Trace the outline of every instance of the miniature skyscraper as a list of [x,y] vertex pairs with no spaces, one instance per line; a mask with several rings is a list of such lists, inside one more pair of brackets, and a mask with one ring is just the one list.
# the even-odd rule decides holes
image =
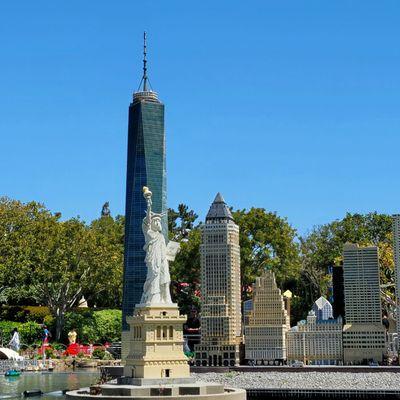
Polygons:
[[285,308],[285,300],[280,290],[277,286],[274,273],[270,271],[265,271],[262,276],[257,278],[254,285],[253,306],[249,314],[248,322],[245,328],[245,357],[248,361],[261,362],[267,363],[271,362],[283,364],[286,359],[286,334],[290,327],[290,316]]
[[366,247],[360,247],[357,245],[348,243],[344,245],[343,252],[344,289],[345,305],[346,323],[343,330],[343,354],[345,363],[364,363],[370,360],[381,362],[385,351],[385,329],[382,324],[382,315],[380,295],[380,288],[379,265],[378,248],[374,246]]
[[142,194],[143,185],[151,187],[153,194],[153,208],[156,213],[163,213],[162,223],[164,234],[167,240],[166,172],[164,118],[164,106],[158,99],[157,93],[149,89],[149,84],[147,74],[146,45],[146,35],[144,38],[143,77],[138,91],[133,94],[133,100],[129,107],[127,167],[126,194],[125,229],[125,243],[122,311],[123,315],[122,338],[122,359],[127,355],[126,341],[129,334],[129,327],[126,317],[132,315],[135,305],[140,302],[146,276],[145,253],[143,249],[144,243],[144,237],[142,231],[142,221],[145,215],[146,203]]
[[235,223],[231,213],[222,196],[218,193],[206,217],[206,221],[202,228],[202,243],[200,248],[201,264],[201,286],[203,301],[201,317],[201,343],[195,346],[196,365],[205,366],[233,366],[239,363],[239,347],[241,340],[241,304],[239,228]]

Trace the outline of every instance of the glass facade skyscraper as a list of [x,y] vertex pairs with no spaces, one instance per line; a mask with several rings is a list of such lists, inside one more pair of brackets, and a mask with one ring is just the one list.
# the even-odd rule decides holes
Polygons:
[[134,93],[132,102],[129,107],[128,138],[127,165],[126,194],[125,227],[125,242],[122,315],[123,319],[122,324],[122,356],[126,355],[124,349],[125,334],[129,332],[129,326],[126,320],[127,316],[132,315],[136,304],[140,303],[147,272],[145,261],[144,240],[142,229],[142,221],[145,216],[146,204],[143,194],[143,186],[147,186],[152,192],[152,210],[157,213],[163,213],[162,222],[164,234],[167,240],[166,172],[165,138],[164,125],[164,105],[159,101],[156,93],[147,89],[145,81],[142,91]]

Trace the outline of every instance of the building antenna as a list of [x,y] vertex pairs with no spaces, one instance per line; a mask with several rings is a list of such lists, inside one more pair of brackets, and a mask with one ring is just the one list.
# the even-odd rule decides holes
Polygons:
[[147,61],[146,57],[147,55],[146,36],[146,31],[144,31],[143,40],[143,79],[142,77],[143,83],[143,91],[146,92],[147,90],[147,79],[148,81],[147,74]]
[[151,92],[153,91],[151,86],[150,81],[147,75],[147,35],[145,31],[144,30],[143,37],[143,74],[139,84],[139,86],[137,90],[139,92]]

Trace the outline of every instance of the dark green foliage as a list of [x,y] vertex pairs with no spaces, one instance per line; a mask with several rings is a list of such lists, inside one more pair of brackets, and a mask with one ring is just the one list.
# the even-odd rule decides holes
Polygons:
[[51,348],[46,348],[45,351],[46,358],[55,358],[54,350]]
[[104,359],[106,353],[104,348],[99,348],[101,347],[94,349],[92,355],[93,358]]
[[42,306],[30,306],[0,305],[0,320],[11,320],[19,322],[33,321],[39,323],[43,323],[46,317],[50,315],[50,311],[48,307]]
[[173,240],[179,241],[188,237],[189,233],[195,226],[195,222],[198,216],[193,210],[189,210],[188,206],[184,204],[178,204],[178,212],[173,209],[168,209],[168,228],[170,239]]
[[[122,301],[122,286],[123,264],[125,219],[123,216],[118,215],[114,219],[110,216],[105,217],[92,221],[90,228],[94,235],[95,244],[98,251],[96,262],[100,268],[102,274],[100,278],[101,280],[97,285],[88,285],[84,292],[85,296],[91,305],[95,305],[102,308],[117,308],[121,307]],[[107,282],[106,286],[103,282]]]
[[200,311],[200,254],[201,232],[199,228],[195,228],[189,233],[187,241],[181,243],[180,251],[177,255],[175,261],[171,263],[172,294],[173,300],[177,302],[182,312],[187,315],[192,307]]
[[121,339],[121,334],[122,314],[120,310],[104,310],[96,311],[88,309],[84,309],[66,313],[65,318],[64,340],[67,341],[67,335],[69,331],[75,328],[78,335],[78,342],[85,344],[91,343],[95,344],[99,344],[107,342],[120,341]]
[[178,303],[182,313],[188,315],[192,307],[200,311],[200,256],[199,251],[201,240],[201,232],[198,225],[196,227],[195,222],[198,216],[193,210],[189,210],[188,206],[179,203],[178,210],[169,209],[168,214],[169,234],[171,240],[175,240],[180,242],[180,250],[176,257],[175,261],[170,264],[172,284],[171,288],[173,300]]
[[260,208],[252,208],[249,210],[240,210],[233,212],[233,216],[240,229],[241,265],[242,284],[245,290],[243,290],[243,297],[247,299],[247,294],[246,287],[253,284],[255,278],[261,274],[263,270],[267,268],[272,270],[275,274],[278,285],[282,288],[286,288],[287,284],[294,278],[298,277],[300,266],[299,249],[296,240],[296,232],[284,218],[279,217],[276,213],[268,212],[264,209]]

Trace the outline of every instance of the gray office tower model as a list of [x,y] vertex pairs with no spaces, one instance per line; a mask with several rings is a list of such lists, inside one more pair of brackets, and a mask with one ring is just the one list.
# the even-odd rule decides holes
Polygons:
[[152,207],[154,212],[163,214],[162,222],[164,235],[167,241],[166,166],[164,120],[164,106],[158,99],[157,93],[150,89],[147,74],[146,45],[146,35],[144,35],[143,75],[138,91],[133,94],[133,99],[129,107],[128,136],[125,221],[125,241],[123,287],[122,322],[122,357],[126,356],[127,349],[126,340],[129,330],[126,317],[133,314],[135,305],[140,302],[146,275],[145,253],[143,249],[144,243],[144,236],[142,232],[142,221],[145,215],[146,205],[142,192],[143,186],[149,187],[153,194],[152,199]]

